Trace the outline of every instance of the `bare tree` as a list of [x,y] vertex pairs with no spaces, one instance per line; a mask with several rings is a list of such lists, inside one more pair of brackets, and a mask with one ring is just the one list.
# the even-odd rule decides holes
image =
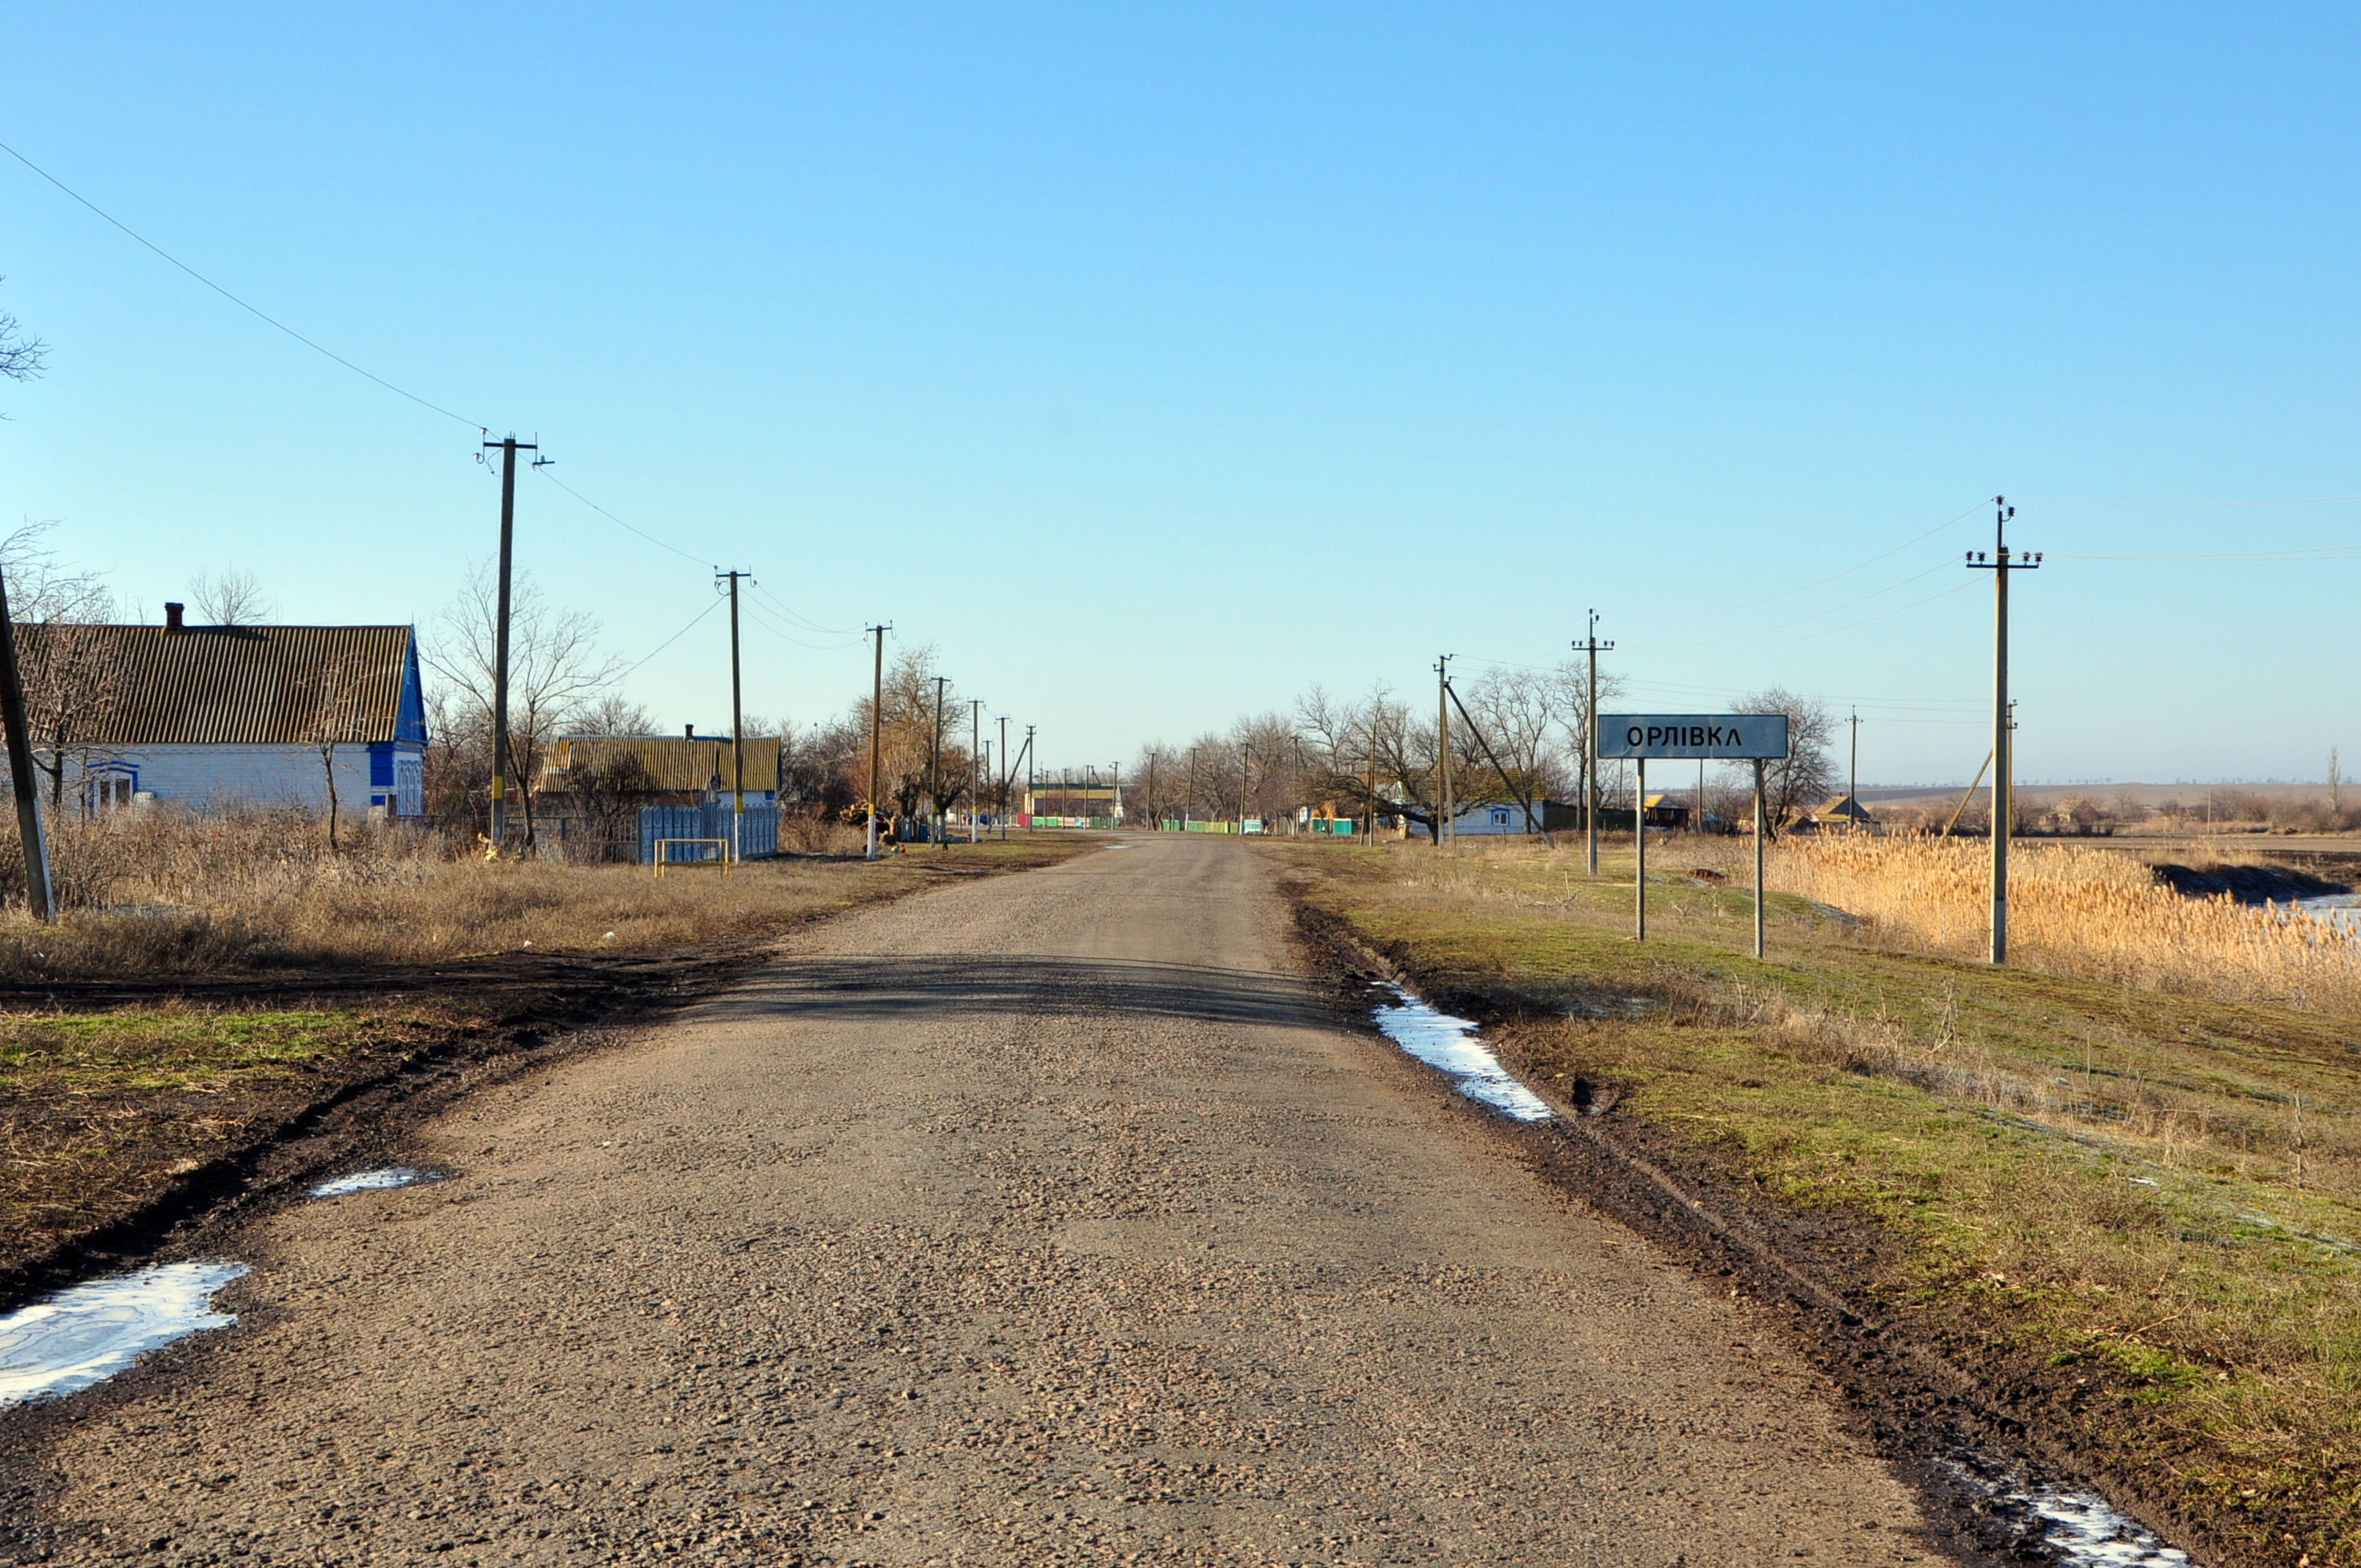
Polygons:
[[306,678],[302,716],[302,740],[316,750],[322,762],[326,789],[328,838],[332,852],[337,850],[339,806],[336,778],[336,753],[339,747],[365,743],[374,738],[367,732],[367,699],[371,672],[360,662],[346,657],[332,659],[313,669]]
[[947,796],[954,786],[963,790],[967,769],[967,750],[956,720],[962,717],[967,701],[947,684],[939,705],[935,677],[938,652],[930,643],[904,649],[885,673],[883,692],[879,784],[869,785],[868,740],[872,703],[866,695],[857,701],[852,716],[860,744],[855,764],[863,799],[870,798],[873,788],[881,811],[915,818],[929,791],[938,751]]
[[1749,696],[1735,706],[1739,713],[1783,715],[1788,721],[1789,755],[1764,764],[1765,811],[1772,835],[1828,794],[1835,777],[1834,764],[1828,749],[1833,737],[1833,725],[1825,708],[1817,702],[1775,686]]
[[581,706],[570,719],[579,733],[609,736],[643,736],[656,733],[656,720],[647,707],[609,691]]
[[[0,312],[0,378],[21,383],[35,378],[42,371],[48,346],[38,339],[22,335],[17,319],[12,314]],[[8,418],[5,413],[0,413],[0,421]]]
[[126,696],[126,673],[104,628],[116,611],[112,595],[95,574],[62,565],[44,541],[52,522],[28,522],[0,542],[0,569],[10,586],[10,612],[20,631],[20,671],[35,768],[47,778],[52,811],[61,808],[64,781],[71,766],[85,770],[95,752],[103,749]]
[[257,578],[250,573],[232,567],[198,577],[192,591],[192,600],[202,621],[222,627],[251,627],[269,620],[274,609],[263,594]]
[[[613,685],[620,672],[619,660],[598,650],[598,622],[587,613],[551,608],[532,578],[521,573],[512,583],[510,631],[509,748],[522,798],[526,853],[535,850],[534,796],[540,767],[559,730],[579,707]],[[497,580],[489,562],[474,567],[458,598],[438,617],[439,641],[428,649],[427,664],[456,689],[461,703],[489,732],[494,706],[498,606]]]

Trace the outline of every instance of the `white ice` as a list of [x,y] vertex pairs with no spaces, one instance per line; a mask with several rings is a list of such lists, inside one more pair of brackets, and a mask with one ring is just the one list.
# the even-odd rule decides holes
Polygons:
[[69,1395],[124,1370],[140,1354],[198,1331],[229,1326],[236,1317],[211,1310],[210,1296],[249,1271],[243,1264],[192,1262],[158,1266],[72,1287],[0,1319],[0,1408]]
[[2067,1564],[2103,1565],[2107,1568],[2189,1568],[2191,1559],[2180,1550],[2165,1545],[2137,1523],[2092,1494],[2044,1488],[2017,1497],[2050,1525],[2045,1539]]
[[2349,938],[2361,938],[2361,894],[2341,894],[2293,900],[2292,905],[2325,921]]
[[333,1179],[313,1188],[308,1195],[316,1199],[335,1198],[362,1191],[390,1189],[440,1179],[433,1174],[412,1168],[386,1168],[360,1172]]
[[1460,1093],[1521,1121],[1532,1122],[1550,1119],[1550,1107],[1511,1076],[1477,1037],[1474,1022],[1444,1014],[1400,986],[1389,986],[1400,1001],[1400,1006],[1377,1006],[1373,1015],[1379,1029],[1408,1053],[1452,1077]]

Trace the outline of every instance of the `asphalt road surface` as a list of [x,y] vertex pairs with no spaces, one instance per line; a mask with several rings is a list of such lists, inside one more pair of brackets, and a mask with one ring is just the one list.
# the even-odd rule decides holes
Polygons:
[[1525,1171],[1501,1133],[1380,1038],[1339,1025],[1299,969],[1267,861],[1237,842],[1148,837],[1054,869],[957,886],[818,927],[751,982],[629,1044],[474,1097],[426,1130],[418,1154],[455,1172],[442,1184],[299,1204],[251,1227],[233,1249],[255,1272],[220,1299],[242,1316],[38,1422],[34,1464],[60,1479],[44,1509],[63,1561],[332,1563],[1162,1564],[1922,1563],[1942,1561],[1908,1488],[1842,1427],[1830,1392],[1740,1306]]

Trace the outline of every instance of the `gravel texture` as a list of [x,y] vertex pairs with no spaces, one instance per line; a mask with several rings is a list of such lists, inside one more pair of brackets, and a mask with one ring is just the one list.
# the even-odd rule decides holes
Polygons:
[[1186,1564],[1921,1563],[1945,1561],[1909,1490],[1842,1423],[1832,1391],[1744,1309],[1527,1170],[1497,1127],[1374,1034],[1341,1027],[1291,956],[1286,912],[1251,846],[1142,835],[1136,849],[859,912],[800,936],[782,961],[631,1043],[471,1097],[427,1128],[410,1156],[450,1180],[289,1206],[236,1238],[254,1273],[218,1298],[242,1321],[161,1354],[114,1386],[0,1420],[0,1437],[47,1493],[16,1550],[64,1561],[329,1563]]

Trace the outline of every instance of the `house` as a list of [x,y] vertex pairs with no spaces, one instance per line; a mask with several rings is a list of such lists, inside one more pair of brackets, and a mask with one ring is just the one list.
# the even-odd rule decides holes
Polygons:
[[780,744],[776,738],[748,737],[742,750],[742,774],[733,781],[732,742],[729,736],[697,736],[692,725],[680,736],[561,736],[551,746],[535,784],[542,808],[561,813],[588,790],[603,790],[640,805],[688,806],[726,803],[732,798],[734,783],[748,806],[777,805],[780,784]]
[[1808,815],[1806,820],[1817,827],[1858,829],[1873,828],[1876,825],[1874,817],[1865,810],[1852,795],[1849,794],[1831,798]]
[[1507,804],[1481,803],[1466,806],[1451,820],[1450,830],[1454,836],[1481,836],[1515,835],[1540,831],[1543,826],[1543,805],[1536,801],[1534,811],[1530,816],[1522,804],[1511,802]]
[[[192,626],[171,602],[163,626],[28,624],[17,629],[38,750],[68,757],[66,784],[88,812],[158,800],[196,806],[225,801],[326,809],[331,757],[338,811],[396,817],[423,816],[423,760],[427,739],[415,630],[408,626]],[[82,713],[79,734],[60,718],[43,721],[44,705],[54,714]]]

